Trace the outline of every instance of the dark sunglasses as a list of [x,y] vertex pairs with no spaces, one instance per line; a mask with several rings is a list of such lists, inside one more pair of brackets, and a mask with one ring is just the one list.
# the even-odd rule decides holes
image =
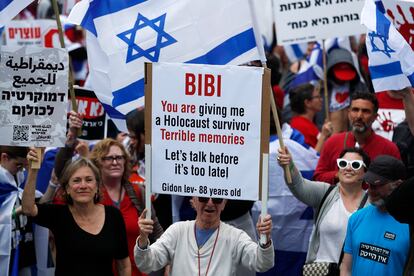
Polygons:
[[366,166],[362,160],[351,160],[349,161],[345,159],[339,158],[341,159],[337,159],[337,164],[340,169],[344,169],[349,165],[351,165],[351,168],[356,171],[357,170],[358,170],[362,167],[366,167]]
[[[221,198],[211,198],[214,205],[215,204],[221,204],[223,201],[223,199]],[[208,202],[210,198],[206,197],[198,197],[198,201],[202,203],[206,203]]]

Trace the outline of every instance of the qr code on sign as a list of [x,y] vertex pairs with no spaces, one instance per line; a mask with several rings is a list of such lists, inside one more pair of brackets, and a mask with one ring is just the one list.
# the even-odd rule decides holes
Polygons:
[[13,141],[29,141],[29,125],[14,125],[13,128]]

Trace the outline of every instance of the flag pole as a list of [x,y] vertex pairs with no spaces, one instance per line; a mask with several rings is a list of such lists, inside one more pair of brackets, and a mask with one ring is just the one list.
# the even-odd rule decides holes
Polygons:
[[[268,212],[267,207],[268,200],[269,180],[269,153],[265,153],[261,156],[263,156],[262,161],[262,178],[261,205],[261,220],[263,221]],[[261,234],[260,237],[260,242],[261,244],[265,244],[268,242],[267,239],[266,235]]]
[[151,144],[145,144],[145,172],[145,206],[147,210],[146,215],[146,219],[151,219],[151,210],[152,212],[151,203],[152,184],[151,181],[151,164],[152,160],[151,153],[152,148]]
[[[255,9],[253,4],[251,0],[249,0],[249,4],[251,9],[252,18],[252,22],[256,43],[260,58],[261,58],[262,67],[268,68],[266,62],[266,58],[263,45],[262,46],[262,41],[258,31],[258,27]],[[270,88],[270,100],[271,108],[273,115],[280,147],[283,151],[285,147],[283,140],[281,128],[276,106],[273,91],[271,86]],[[288,184],[292,183],[292,178],[288,166],[284,166],[284,170]]]
[[324,89],[324,95],[325,115],[325,121],[329,121],[330,119],[329,106],[328,93],[328,89],[327,70],[327,57],[325,45],[325,40],[322,40],[322,47],[323,67],[323,73],[324,77],[323,81]]
[[[52,0],[52,5],[54,12],[56,20],[58,31],[60,44],[61,48],[65,48],[64,37],[62,26],[60,18],[60,15],[57,3],[57,0]],[[75,96],[74,87],[73,88],[74,83],[73,76],[72,72],[73,72],[72,68],[72,64],[70,56],[69,57],[69,81],[68,79],[69,85],[69,90],[71,99],[72,109],[77,113],[78,109]],[[80,128],[78,131],[78,137],[81,133],[81,129]]]

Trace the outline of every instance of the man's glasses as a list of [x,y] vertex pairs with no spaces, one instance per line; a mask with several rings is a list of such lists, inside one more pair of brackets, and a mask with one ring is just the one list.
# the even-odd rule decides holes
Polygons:
[[108,156],[102,157],[102,160],[107,163],[113,163],[114,160],[116,160],[118,164],[119,163],[125,160],[125,157],[122,155],[116,155],[112,156]]
[[[221,204],[223,201],[223,199],[221,198],[211,198],[213,203],[216,204]],[[198,197],[198,201],[202,203],[206,203],[208,202],[210,198],[206,197]]]
[[338,159],[337,160],[337,165],[340,169],[344,169],[349,165],[350,165],[352,169],[356,171],[360,169],[361,169],[362,166],[366,167],[366,166],[362,160],[349,160],[349,161],[345,159],[340,158]]

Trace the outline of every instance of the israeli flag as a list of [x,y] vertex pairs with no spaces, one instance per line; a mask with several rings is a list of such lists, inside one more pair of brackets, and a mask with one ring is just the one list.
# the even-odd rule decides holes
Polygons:
[[[272,238],[275,249],[275,265],[271,270],[259,275],[302,275],[302,267],[305,261],[309,243],[309,238],[313,228],[313,209],[298,200],[290,191],[285,182],[283,169],[277,164],[277,157],[279,146],[279,142],[277,137],[271,136],[271,140],[269,146],[269,186],[268,213],[272,215],[273,226],[272,227]],[[312,148],[307,148],[298,142],[294,136],[295,130],[289,125],[285,123],[282,127],[282,134],[284,143],[291,154],[296,166],[304,178],[311,179],[319,158],[317,152]],[[252,215],[255,222],[261,211],[261,202],[257,200],[252,209]]]
[[414,53],[410,46],[403,37],[396,29],[390,20],[384,14],[385,10],[381,1],[366,0],[361,15],[361,23],[365,25],[368,29],[366,39],[366,43],[369,59],[369,68],[374,89],[377,92],[388,90],[400,90],[414,85]]
[[[32,0],[0,0],[0,29],[4,26],[17,15],[32,2],[34,1]],[[1,34],[1,30],[0,30],[0,34]]]
[[349,37],[347,36],[345,37],[341,37],[326,39],[324,43],[325,48],[327,53],[329,53],[331,50],[339,48],[345,49],[352,53],[352,51]]
[[289,60],[289,62],[293,63],[294,62],[302,59],[306,56],[307,46],[308,46],[307,43],[299,43],[301,44],[297,44],[285,45],[283,46],[284,48],[285,53]]
[[[88,30],[87,39],[88,58],[91,77],[91,83],[97,96],[105,107],[111,106],[123,114],[144,105],[144,63],[161,61],[219,65],[230,64],[240,64],[255,60],[261,60],[256,44],[251,11],[248,0],[196,0],[105,0],[95,1],[83,0],[74,7],[69,16],[69,21],[82,26]],[[112,117],[112,110],[107,113]]]
[[320,80],[323,80],[323,52],[319,43],[315,43],[311,53],[308,58],[304,62],[303,60],[299,71],[290,85],[290,89],[306,83],[315,83]]
[[7,179],[0,172],[0,238],[0,276],[9,276],[9,268],[11,249],[11,243],[12,221],[12,214],[13,208],[18,197],[19,192],[16,186],[9,183]]

